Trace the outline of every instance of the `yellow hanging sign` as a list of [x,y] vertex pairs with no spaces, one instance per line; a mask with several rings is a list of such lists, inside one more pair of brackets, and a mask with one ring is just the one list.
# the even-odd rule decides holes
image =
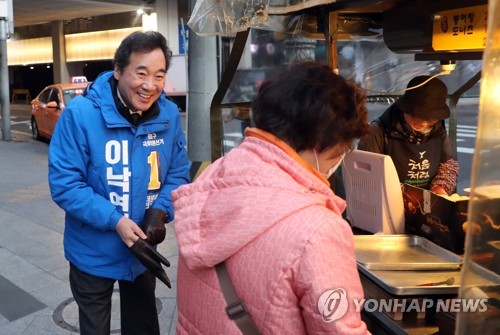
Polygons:
[[444,51],[483,50],[486,44],[487,30],[487,26],[488,4],[463,8],[438,12],[435,13],[433,25],[432,46],[435,51]]

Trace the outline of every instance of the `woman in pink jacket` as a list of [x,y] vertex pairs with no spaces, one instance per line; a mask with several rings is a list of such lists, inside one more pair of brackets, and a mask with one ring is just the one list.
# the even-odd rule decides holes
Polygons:
[[368,334],[367,329],[352,299],[363,299],[363,292],[356,266],[351,228],[341,215],[346,203],[333,193],[327,180],[339,165],[355,139],[367,133],[368,125],[364,98],[358,86],[333,73],[330,67],[311,62],[292,65],[261,85],[252,110],[256,128],[247,128],[246,137],[242,144],[212,164],[191,184],[179,187],[173,194],[176,215],[175,230],[180,250],[178,270],[178,334],[241,334],[237,324],[225,312],[226,304],[214,266],[224,261],[236,292],[256,327],[263,334]]

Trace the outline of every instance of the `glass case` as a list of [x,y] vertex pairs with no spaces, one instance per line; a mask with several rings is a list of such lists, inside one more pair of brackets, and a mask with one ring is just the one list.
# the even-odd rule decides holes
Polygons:
[[478,127],[471,179],[471,197],[469,201],[468,218],[466,228],[466,250],[464,267],[461,276],[461,282],[456,329],[456,334],[462,335],[476,333],[484,335],[500,334],[500,158],[500,101],[498,97],[500,90],[500,13],[497,8],[498,2],[490,0],[488,11],[488,36],[483,61],[483,68],[479,104],[479,112]]

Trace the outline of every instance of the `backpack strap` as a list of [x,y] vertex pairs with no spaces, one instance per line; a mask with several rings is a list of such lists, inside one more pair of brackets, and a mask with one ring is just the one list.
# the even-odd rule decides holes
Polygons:
[[216,271],[220,286],[226,302],[227,306],[225,309],[229,319],[234,320],[243,335],[260,335],[260,332],[252,320],[242,300],[238,296],[235,291],[228,273],[225,262],[221,262],[215,266]]

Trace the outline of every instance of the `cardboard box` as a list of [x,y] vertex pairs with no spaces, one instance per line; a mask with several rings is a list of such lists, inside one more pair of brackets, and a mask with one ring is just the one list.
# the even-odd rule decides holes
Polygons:
[[468,198],[461,197],[461,200],[451,200],[450,198],[437,195],[427,190],[405,184],[403,186],[403,197],[405,209],[405,233],[412,234],[424,237],[433,242],[455,253],[460,254],[464,254],[465,233],[462,225],[467,221],[467,216]]

